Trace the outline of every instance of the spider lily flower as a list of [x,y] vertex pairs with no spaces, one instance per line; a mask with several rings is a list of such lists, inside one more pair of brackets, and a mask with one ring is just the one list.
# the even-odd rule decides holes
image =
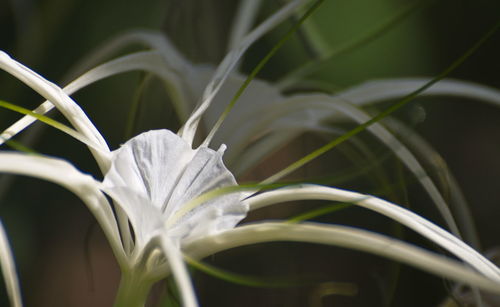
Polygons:
[[[235,62],[231,58],[238,58],[251,43],[307,1],[299,0],[290,3],[249,34],[235,50],[221,70],[222,78],[211,83],[213,88],[188,121],[189,125],[182,138],[168,131],[154,131],[136,137],[114,152],[110,152],[103,138],[82,110],[62,89],[46,80],[28,68],[12,59],[5,52],[0,52],[0,67],[27,84],[48,100],[29,115],[44,113],[56,106],[77,130],[66,127],[62,130],[88,145],[105,176],[104,182],[100,183],[81,173],[68,163],[61,160],[13,154],[2,154],[0,169],[5,172],[28,175],[48,180],[66,187],[82,198],[94,215],[106,234],[123,274],[116,304],[120,306],[139,306],[144,304],[152,284],[172,271],[178,283],[185,306],[196,306],[196,300],[180,255],[181,240],[231,228],[246,215],[246,205],[238,201],[240,196],[236,194],[219,197],[183,214],[177,214],[184,203],[210,189],[235,183],[234,176],[223,166],[221,158],[224,146],[217,152],[203,146],[192,150],[192,141],[199,117],[221,85]],[[2,134],[5,140],[14,135],[32,122],[30,118],[25,118]],[[102,190],[114,199],[116,206],[116,217]],[[8,263],[10,258],[4,254],[1,261]],[[163,263],[169,263],[163,270],[157,268]],[[5,273],[13,275],[13,269]],[[134,229],[133,235],[128,225]]]
[[[496,293],[500,293],[500,270],[484,257],[455,236],[410,211],[373,196],[316,185],[301,185],[250,195],[244,192],[212,193],[238,184],[221,160],[227,143],[229,153],[234,146],[235,157],[242,153],[255,138],[264,138],[265,147],[252,148],[251,153],[243,156],[250,161],[245,167],[250,167],[265,153],[307,129],[328,130],[324,121],[343,114],[364,122],[368,115],[345,101],[362,105],[379,99],[398,97],[405,94],[422,80],[412,80],[406,89],[399,88],[399,92],[383,87],[399,81],[387,81],[370,88],[369,84],[335,96],[321,95],[301,95],[286,97],[276,88],[264,81],[255,81],[212,139],[208,138],[198,148],[193,148],[194,136],[202,116],[209,131],[233,91],[242,81],[242,75],[230,73],[239,58],[250,44],[306,1],[293,1],[239,41],[217,69],[194,65],[185,60],[166,39],[151,33],[136,33],[120,38],[112,43],[112,49],[134,41],[146,42],[153,50],[131,54],[108,62],[91,70],[63,89],[49,82],[4,53],[0,53],[0,67],[26,83],[48,100],[34,111],[39,114],[47,112],[54,106],[62,112],[76,130],[66,129],[91,149],[105,177],[101,183],[62,159],[6,152],[0,153],[0,171],[31,176],[54,182],[75,193],[87,206],[103,229],[122,271],[122,280],[117,296],[116,306],[143,306],[153,284],[173,272],[185,306],[196,306],[196,298],[181,256],[182,252],[197,260],[222,250],[248,244],[280,240],[310,242],[335,245],[370,252],[410,264],[436,274]],[[124,71],[141,69],[157,74],[173,92],[173,100],[185,125],[178,134],[165,130],[150,131],[136,136],[114,151],[109,150],[104,139],[83,111],[68,95],[92,82]],[[250,210],[298,199],[309,199],[348,202],[386,216],[414,230],[456,256],[461,262],[435,254],[400,241],[370,232],[342,226],[311,223],[292,225],[284,223],[264,222],[252,225],[236,226]],[[460,85],[469,86],[471,95],[493,101],[498,100],[495,91],[456,81],[449,81],[450,89],[439,85],[429,92],[436,94],[459,94]],[[392,134],[374,124],[371,131],[383,141],[391,145],[413,171],[421,170],[412,159],[411,152],[402,150]],[[28,126],[34,120],[26,117],[1,135],[6,139]],[[261,121],[249,121],[241,126],[241,116],[248,116],[254,112],[265,114]],[[8,256],[1,254],[2,263],[9,263]],[[217,151],[208,148],[211,143],[220,146]],[[7,273],[13,281],[14,271],[10,268]],[[116,211],[105,195],[113,199]],[[231,132],[242,138],[233,140]],[[372,95],[379,90],[380,96]],[[255,104],[245,103],[251,99]]]
[[[334,95],[317,94],[311,93],[286,96],[281,93],[279,88],[262,80],[253,80],[220,127],[206,142],[216,146],[226,144],[228,148],[225,160],[236,176],[246,172],[264,158],[304,132],[311,131],[335,135],[340,132],[332,126],[332,122],[350,119],[360,124],[370,120],[370,116],[359,107],[379,102],[404,97],[429,81],[423,78],[401,78],[368,82]],[[228,65],[226,61],[216,69],[206,65],[194,65],[183,57],[163,35],[151,32],[133,32],[118,37],[90,58],[87,65],[98,62],[124,45],[140,43],[149,47],[152,51],[142,51],[110,61],[95,68],[76,80],[65,89],[70,93],[92,82],[116,73],[137,69],[148,71],[164,81],[181,120],[188,122],[186,126],[192,132],[181,131],[180,135],[188,141],[192,141],[194,128],[188,125],[198,120],[188,120],[187,115],[195,105],[198,97],[202,97],[202,101],[211,101],[211,107],[205,109],[202,123],[206,131],[210,131],[226,106],[244,81],[244,76],[238,73],[229,74]],[[366,129],[389,147],[415,176],[437,206],[448,226],[457,235],[461,234],[445,199],[415,155],[395,136],[381,124],[376,123]],[[500,106],[500,91],[465,81],[447,79],[442,81],[422,93],[423,96],[451,96],[468,97]],[[472,231],[466,231],[465,238],[471,243],[478,241]],[[466,212],[466,207],[462,206],[452,210]],[[464,224],[471,224],[466,214],[462,214],[465,220]],[[198,114],[193,114],[193,118],[199,118]],[[251,120],[242,121],[243,117]],[[33,119],[26,118],[27,123]],[[221,86],[221,80],[226,80]]]
[[[217,152],[205,147],[194,149],[183,139],[169,131],[161,130],[144,133],[130,140],[120,148],[110,154],[110,167],[102,183],[81,172],[65,160],[14,153],[0,153],[0,171],[32,176],[55,182],[74,192],[86,203],[103,229],[122,269],[123,278],[116,304],[142,305],[152,283],[168,275],[170,270],[176,273],[186,307],[197,304],[178,255],[182,251],[193,257],[199,258],[224,249],[242,245],[273,240],[288,240],[332,244],[371,252],[400,260],[444,276],[477,286],[490,291],[499,292],[500,276],[498,268],[454,236],[407,210],[374,197],[321,186],[301,186],[262,193],[244,200],[237,194],[229,194],[214,198],[184,215],[175,215],[190,199],[195,198],[212,189],[236,184],[233,177],[223,165],[221,160],[223,148]],[[465,262],[467,266],[389,238],[360,230],[331,225],[263,223],[257,225],[233,227],[245,214],[247,207],[254,209],[295,199],[319,199],[351,202],[386,215],[420,233],[454,254]],[[134,238],[119,221],[102,191],[108,193],[123,211],[134,230]]]
[[[123,273],[122,281],[116,304],[120,306],[138,306],[143,305],[153,283],[164,277],[172,270],[177,279],[186,306],[196,306],[196,301],[179,252],[180,240],[198,235],[205,235],[231,228],[246,215],[246,205],[240,203],[238,194],[226,195],[208,202],[182,216],[175,215],[184,202],[210,189],[236,184],[235,179],[222,163],[223,146],[218,152],[207,148],[192,149],[190,144],[170,131],[160,130],[142,134],[130,140],[116,151],[106,153],[104,146],[96,147],[95,153],[104,152],[103,165],[109,165],[102,183],[79,171],[66,161],[51,158],[4,152],[0,154],[0,171],[31,176],[48,180],[65,187],[81,198],[95,216],[107,237]],[[28,84],[37,84],[47,92],[55,86],[27,68],[2,53],[3,66],[12,68],[24,77]],[[113,198],[118,208],[116,217],[103,191]],[[73,101],[59,89],[56,105],[62,100]],[[82,112],[79,119],[87,119],[86,115]],[[81,132],[74,131],[75,135],[83,137]],[[134,231],[133,235],[129,228],[129,221]],[[8,258],[4,254],[2,259],[7,263]],[[43,95],[48,96],[44,91],[38,91]],[[162,264],[168,261],[169,267]]]

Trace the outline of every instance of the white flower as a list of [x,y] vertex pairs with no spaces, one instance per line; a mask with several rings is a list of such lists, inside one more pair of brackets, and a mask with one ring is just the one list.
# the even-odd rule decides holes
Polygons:
[[[334,96],[322,95],[300,95],[285,97],[275,88],[263,81],[257,81],[247,92],[217,134],[211,134],[198,148],[193,148],[193,140],[202,115],[208,115],[205,123],[209,131],[228,99],[215,99],[230,96],[243,77],[231,73],[241,55],[253,42],[307,1],[293,1],[240,40],[236,34],[234,48],[215,71],[189,63],[164,39],[154,34],[136,33],[123,37],[112,43],[113,48],[137,40],[148,43],[155,50],[130,54],[96,67],[62,90],[4,53],[0,53],[0,67],[26,83],[47,99],[34,113],[43,114],[56,105],[76,130],[60,128],[89,146],[104,175],[103,183],[98,181],[61,159],[6,152],[0,153],[0,171],[31,176],[54,182],[65,187],[80,197],[94,215],[109,241],[123,274],[116,305],[143,306],[152,285],[172,272],[179,286],[184,305],[196,306],[196,299],[181,254],[200,259],[221,250],[248,244],[278,240],[309,242],[336,245],[370,252],[408,263],[442,276],[467,283],[495,293],[500,293],[500,269],[455,236],[410,211],[373,196],[315,185],[299,185],[251,195],[238,190],[206,196],[219,189],[237,185],[235,178],[222,163],[223,145],[216,151],[209,148],[212,135],[216,144],[227,143],[232,153],[234,163],[244,164],[243,170],[251,166],[262,156],[304,131],[310,130],[331,131],[323,121],[346,115],[362,123],[370,117],[349,103],[363,104],[405,95],[423,80],[393,81],[368,84]],[[136,136],[114,151],[110,151],[104,139],[83,111],[68,95],[93,82],[112,75],[134,69],[141,69],[158,74],[172,91],[178,112],[186,123],[178,134],[165,130],[150,131]],[[349,202],[389,217],[423,235],[459,258],[462,262],[440,256],[388,237],[344,226],[307,223],[297,225],[273,222],[236,226],[248,211],[283,202],[301,199],[310,199]],[[435,94],[459,94],[468,86],[468,94],[498,103],[498,92],[465,83],[449,81],[429,91]],[[370,129],[374,134],[391,147],[412,171],[417,173],[423,170],[411,153],[390,133],[375,123]],[[2,134],[3,140],[11,137],[29,125],[34,119],[26,117]],[[17,284],[9,254],[0,253],[2,263],[8,269],[7,280],[9,285]],[[420,181],[438,203],[442,201],[432,182],[424,175]],[[454,221],[444,205],[441,210],[453,230]],[[286,170],[271,178],[270,182],[287,173]],[[115,207],[108,201],[106,194],[114,200]],[[10,287],[10,294],[18,291]]]
[[144,133],[130,140],[113,153],[112,164],[103,181],[103,190],[109,195],[125,210],[134,228],[137,246],[145,246],[157,230],[165,230],[174,242],[178,242],[231,229],[246,216],[248,209],[246,205],[241,203],[239,193],[227,194],[213,199],[179,216],[183,206],[200,195],[214,189],[237,185],[233,176],[225,167],[222,160],[224,145],[217,152],[204,146],[193,150],[183,139],[167,130],[157,130]]

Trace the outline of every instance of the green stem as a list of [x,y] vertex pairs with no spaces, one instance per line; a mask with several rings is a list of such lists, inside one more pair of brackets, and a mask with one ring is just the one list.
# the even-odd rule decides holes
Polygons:
[[145,306],[149,295],[150,290],[154,283],[154,281],[145,279],[141,271],[142,270],[132,270],[127,272],[123,272],[117,294],[115,300],[114,307],[141,307]]

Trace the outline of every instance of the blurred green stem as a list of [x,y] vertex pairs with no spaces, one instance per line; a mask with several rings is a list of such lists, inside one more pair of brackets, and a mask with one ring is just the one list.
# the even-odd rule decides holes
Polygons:
[[116,298],[115,299],[114,307],[141,307],[145,306],[149,295],[150,290],[154,282],[144,278],[144,274],[141,273],[141,270],[136,270],[135,269],[128,271],[123,271],[121,279]]

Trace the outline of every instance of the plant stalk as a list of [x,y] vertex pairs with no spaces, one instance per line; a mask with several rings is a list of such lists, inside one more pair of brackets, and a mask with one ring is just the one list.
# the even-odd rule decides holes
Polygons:
[[145,307],[149,294],[150,290],[154,283],[154,281],[146,279],[144,275],[140,270],[133,269],[129,271],[123,272],[115,300],[114,307]]

